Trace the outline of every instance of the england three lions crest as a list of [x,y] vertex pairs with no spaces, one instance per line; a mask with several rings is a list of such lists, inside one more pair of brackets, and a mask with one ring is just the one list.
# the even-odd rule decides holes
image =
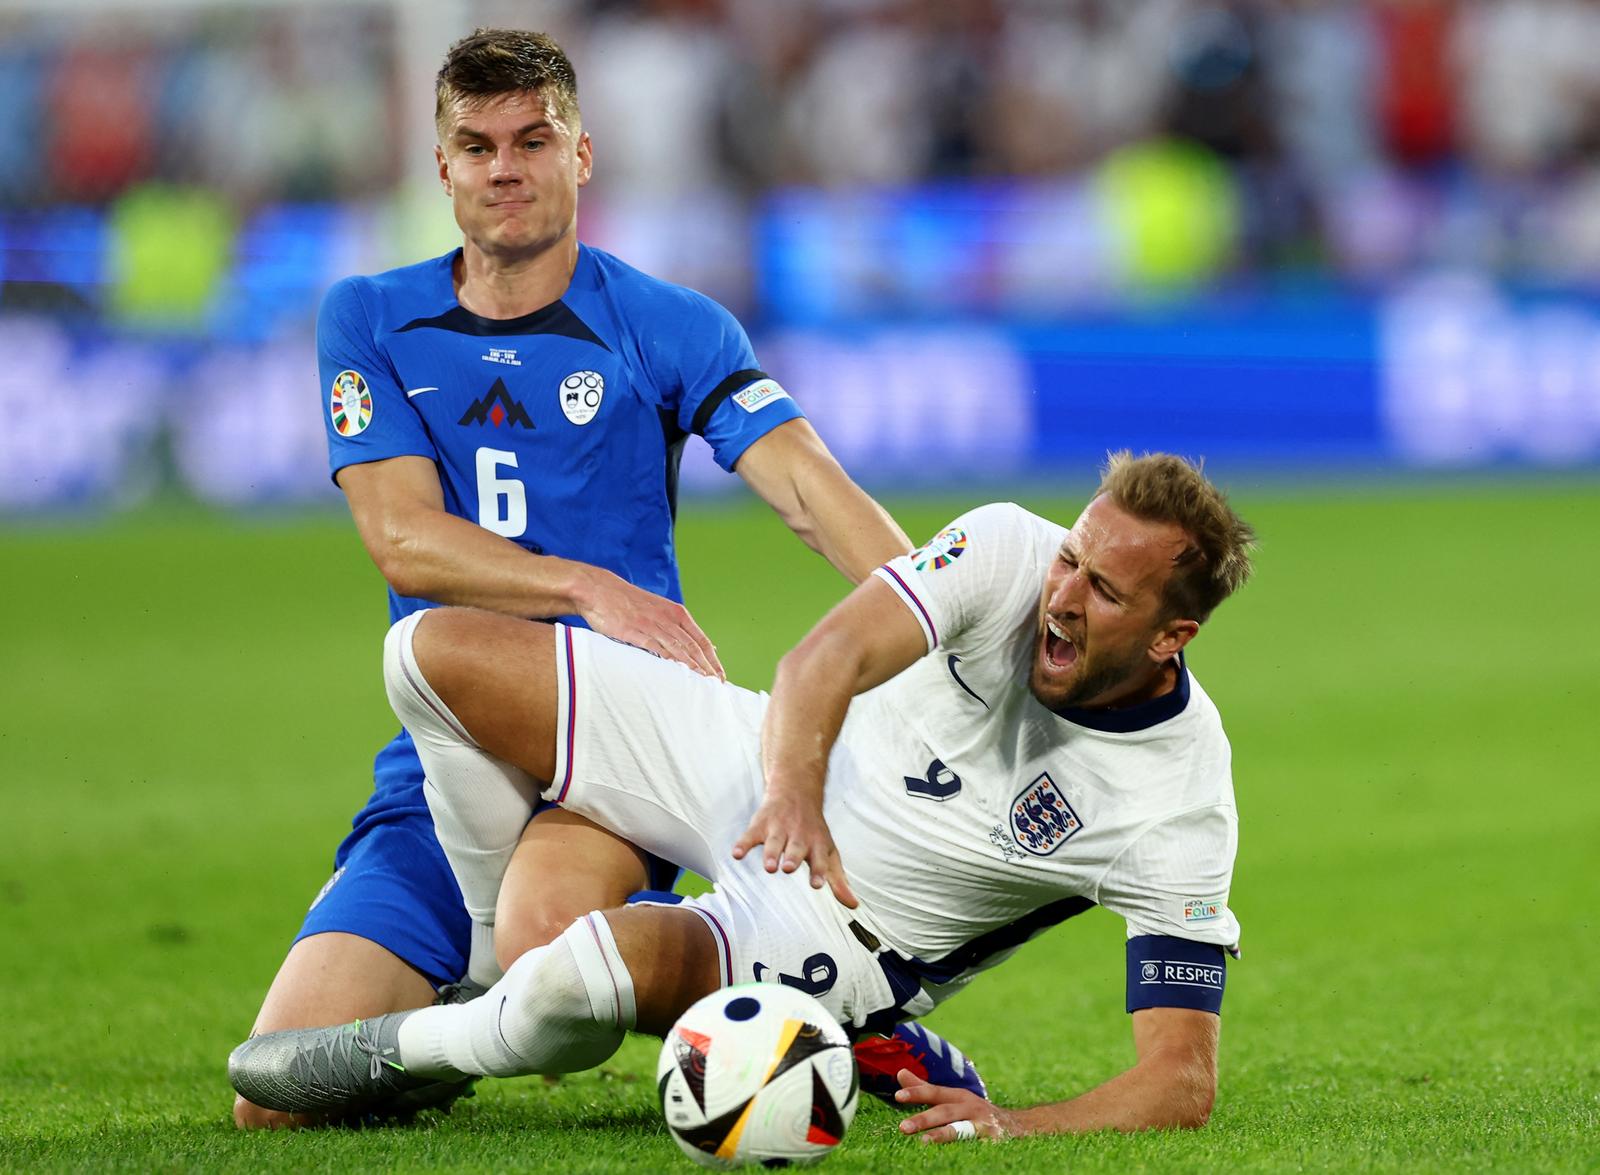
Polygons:
[[1063,794],[1047,773],[1043,773],[1012,801],[1010,812],[1010,827],[1016,842],[1029,853],[1040,856],[1049,856],[1084,826]]

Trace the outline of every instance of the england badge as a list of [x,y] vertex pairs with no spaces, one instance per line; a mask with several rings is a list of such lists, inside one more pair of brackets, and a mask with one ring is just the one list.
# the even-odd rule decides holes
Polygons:
[[1063,794],[1047,773],[1043,773],[1012,801],[1010,812],[1010,826],[1015,841],[1029,853],[1040,856],[1049,856],[1084,826]]

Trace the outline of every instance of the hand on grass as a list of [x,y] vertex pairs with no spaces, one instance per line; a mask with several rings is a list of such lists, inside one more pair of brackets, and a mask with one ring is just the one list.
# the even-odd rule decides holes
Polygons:
[[[902,1088],[895,1095],[897,1102],[907,1105],[926,1105],[931,1107],[903,1120],[898,1127],[903,1134],[920,1136],[922,1143],[940,1144],[978,1138],[997,1140],[1018,1134],[1014,1115],[965,1089],[929,1084],[906,1068],[896,1074]],[[970,1123],[973,1131],[968,1133],[954,1125],[959,1122]]]

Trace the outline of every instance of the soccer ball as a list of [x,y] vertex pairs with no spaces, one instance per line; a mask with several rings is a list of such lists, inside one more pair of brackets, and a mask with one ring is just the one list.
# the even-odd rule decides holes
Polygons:
[[698,1001],[683,1014],[666,1037],[657,1070],[658,1091],[669,1132],[684,1152],[700,1164],[722,1170],[755,1163],[773,1167],[814,1162],[837,1146],[853,1118],[857,1106],[858,1076],[849,1039],[827,1010],[814,997],[782,984],[751,983],[722,989]]

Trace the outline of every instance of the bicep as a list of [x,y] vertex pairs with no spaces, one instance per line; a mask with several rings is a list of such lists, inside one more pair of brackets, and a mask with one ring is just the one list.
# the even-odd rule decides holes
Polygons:
[[876,576],[869,576],[826,616],[796,648],[795,653],[810,652],[821,657],[825,663],[852,667],[852,694],[860,694],[892,678],[925,655],[927,646],[923,630],[899,596]]
[[734,469],[751,489],[781,515],[786,515],[800,505],[798,486],[809,477],[846,476],[808,420],[797,418],[786,422],[768,432],[751,444],[738,459]]

